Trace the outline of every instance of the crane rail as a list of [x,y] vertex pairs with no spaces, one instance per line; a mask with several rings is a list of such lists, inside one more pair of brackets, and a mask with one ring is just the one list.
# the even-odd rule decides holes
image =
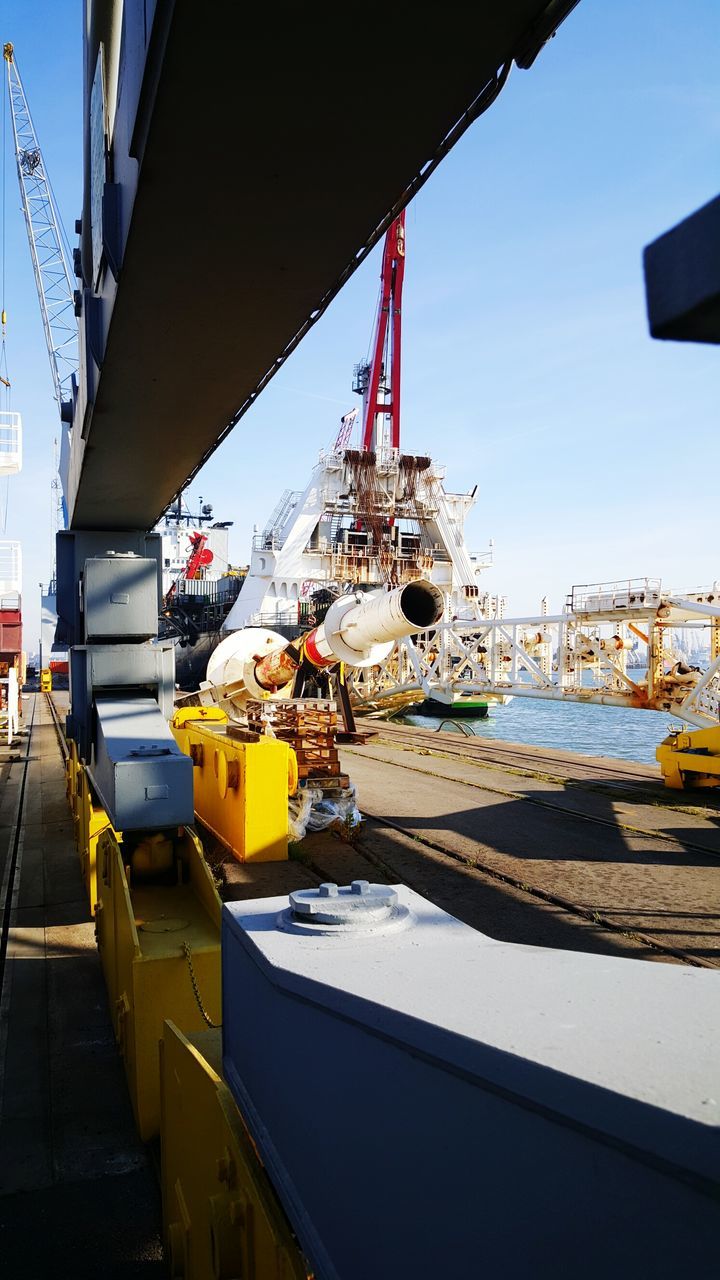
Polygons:
[[[600,928],[620,935],[645,946],[658,953],[694,967],[720,970],[720,963],[703,959],[686,950],[659,941],[650,935],[614,920],[600,911],[586,907],[564,896],[545,889],[538,885],[530,885],[524,880],[508,872],[501,872],[486,863],[477,862],[469,868],[466,859],[446,845],[419,835],[410,828],[386,818],[374,818],[380,827],[388,827],[432,851],[451,858],[462,865],[467,873],[477,880],[487,878],[511,887],[526,897],[557,907]],[[404,870],[401,876],[393,870],[391,854],[380,857],[362,840],[357,843],[364,856],[392,879],[400,879],[410,887],[423,891]]]
[[[626,785],[633,772],[619,765],[613,777],[604,761],[583,774],[584,761],[568,756],[565,761],[527,751],[519,768],[520,750],[473,757],[465,737],[454,751],[445,734],[441,743],[427,744],[435,734],[406,731],[383,741],[381,728],[364,747],[345,747],[357,762],[346,762],[359,787],[359,806],[372,822],[372,840],[361,837],[356,846],[371,861],[386,863],[391,880],[401,879],[428,896],[445,892],[446,884],[422,857],[423,851],[439,853],[463,866],[463,874],[481,886],[489,880],[507,885],[524,898],[540,900],[661,955],[701,967],[720,968],[720,951],[716,944],[720,918],[717,906],[717,864],[720,854],[715,825],[707,828],[707,839],[693,824],[686,807],[668,804],[660,788]],[[492,937],[497,921],[487,895],[475,894],[468,883],[468,896],[451,889],[449,908]],[[514,776],[544,780],[558,787],[552,794],[512,785]],[[683,816],[686,825],[679,832],[660,828],[664,811]],[[610,783],[612,801],[630,802],[618,813],[600,811]],[[533,926],[510,939],[544,943]],[[401,833],[409,843],[400,850],[384,828]],[[694,943],[675,944],[677,934],[694,935]],[[705,812],[712,823],[719,811],[713,801]],[[419,856],[418,883],[413,883],[414,861]],[[434,759],[412,761],[413,751]],[[398,770],[399,786],[387,774]],[[646,817],[630,806],[646,806]],[[508,785],[496,774],[504,769]],[[541,772],[543,758],[549,771]]]
[[10,764],[21,764],[22,774],[18,787],[18,796],[7,849],[5,871],[0,889],[0,1022],[3,1021],[3,1011],[2,992],[16,884],[25,806],[26,788],[29,766],[32,759],[31,748],[33,730],[38,695],[34,696],[32,710],[24,755],[18,760],[6,762]]
[[[716,860],[720,860],[720,851],[690,840],[680,839],[658,830],[582,812],[569,805],[564,805],[483,782],[462,779],[463,785],[509,798],[520,799],[541,808],[559,812],[581,821],[622,830],[635,835],[658,839]],[[606,790],[608,786],[612,787],[615,798],[620,798],[623,785],[627,787],[625,795],[632,800],[648,799],[653,805],[658,803],[658,792],[650,787],[638,787],[626,782],[626,777],[619,769],[616,773],[604,763],[595,766],[583,759],[581,768],[588,770],[588,779],[573,779],[573,790]],[[470,758],[474,766],[495,765],[520,776],[557,780],[564,777],[561,771],[562,761],[556,763],[553,770],[553,758],[533,752],[532,759],[539,767],[529,768],[527,754],[509,751],[494,756],[483,753],[481,758]],[[400,747],[410,751],[419,749],[429,754],[454,757],[468,761],[467,741],[463,739],[464,749],[454,749],[443,744],[431,744],[435,750],[429,749],[426,737],[415,738],[410,734],[402,737]],[[689,806],[668,803],[661,792],[663,810],[686,811]],[[401,767],[426,774],[430,771],[403,763]],[[718,814],[718,805],[711,801],[708,807],[710,813]],[[619,781],[608,781],[608,774],[613,774]],[[385,763],[398,764],[397,760],[385,759]],[[389,746],[397,748],[393,741]],[[549,768],[544,767],[547,760]]]

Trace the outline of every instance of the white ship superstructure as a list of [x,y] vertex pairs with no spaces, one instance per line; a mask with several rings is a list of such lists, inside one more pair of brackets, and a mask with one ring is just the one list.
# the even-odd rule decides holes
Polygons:
[[[380,297],[370,356],[354,368],[353,390],[363,397],[362,416],[355,409],[344,416],[333,448],[321,455],[303,492],[286,491],[264,530],[254,537],[249,571],[242,592],[224,624],[227,631],[256,625],[285,630],[312,625],[334,597],[351,589],[392,588],[426,577],[443,592],[446,620],[479,618],[495,612],[490,599],[479,590],[478,572],[490,562],[490,555],[473,556],[467,548],[463,526],[477,491],[455,495],[444,490],[444,469],[430,457],[406,452],[400,448],[400,380],[402,296],[405,261],[405,220],[403,212],[392,223],[385,238]],[[349,447],[356,422],[360,429],[358,448]]]
[[[191,514],[181,501],[168,509],[155,527],[155,532],[162,534],[163,597],[167,595],[175,583],[181,582],[183,592],[204,589],[194,584],[217,582],[227,573],[229,565],[228,532],[233,522],[213,522],[213,507],[200,501],[198,515]],[[198,537],[202,537],[201,561],[191,578],[186,577],[186,571],[195,551]]]
[[225,624],[228,630],[256,624],[270,627],[304,625],[324,590],[334,595],[353,587],[394,587],[422,577],[430,579],[445,594],[447,619],[485,617],[492,602],[479,588],[478,573],[490,563],[491,553],[472,555],[465,542],[464,521],[475,500],[475,490],[461,495],[444,491],[444,469],[429,457],[410,455],[384,444],[377,451],[340,448],[322,454],[304,491],[286,492],[264,530],[254,536],[250,568],[242,590]]

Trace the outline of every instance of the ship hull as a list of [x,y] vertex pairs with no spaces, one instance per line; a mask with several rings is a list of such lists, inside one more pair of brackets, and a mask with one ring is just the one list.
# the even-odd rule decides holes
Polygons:
[[457,698],[451,704],[432,698],[425,699],[422,703],[412,708],[412,714],[445,719],[463,718],[484,719],[488,717],[489,709],[487,701],[482,698],[471,697],[467,698]]

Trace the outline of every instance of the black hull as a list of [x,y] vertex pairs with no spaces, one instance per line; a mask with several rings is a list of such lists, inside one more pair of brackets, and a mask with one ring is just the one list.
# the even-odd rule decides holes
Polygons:
[[179,643],[175,645],[175,685],[184,692],[195,692],[199,687],[201,681],[205,679],[207,664],[212,653],[223,638],[223,633],[206,633],[200,635],[194,645],[183,645]]
[[489,710],[487,702],[479,700],[468,702],[459,701],[449,704],[430,698],[411,708],[409,713],[437,718],[450,719],[464,718],[481,719],[487,718]]

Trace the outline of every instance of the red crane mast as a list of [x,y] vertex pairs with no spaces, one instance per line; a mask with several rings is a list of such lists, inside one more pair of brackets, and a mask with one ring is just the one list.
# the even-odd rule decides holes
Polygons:
[[390,440],[392,448],[400,448],[400,397],[402,296],[405,261],[405,212],[403,211],[392,223],[386,235],[383,254],[380,301],[375,329],[371,362],[359,371],[363,380],[364,406],[362,445],[364,451],[375,449],[382,439],[381,418],[390,417]]

